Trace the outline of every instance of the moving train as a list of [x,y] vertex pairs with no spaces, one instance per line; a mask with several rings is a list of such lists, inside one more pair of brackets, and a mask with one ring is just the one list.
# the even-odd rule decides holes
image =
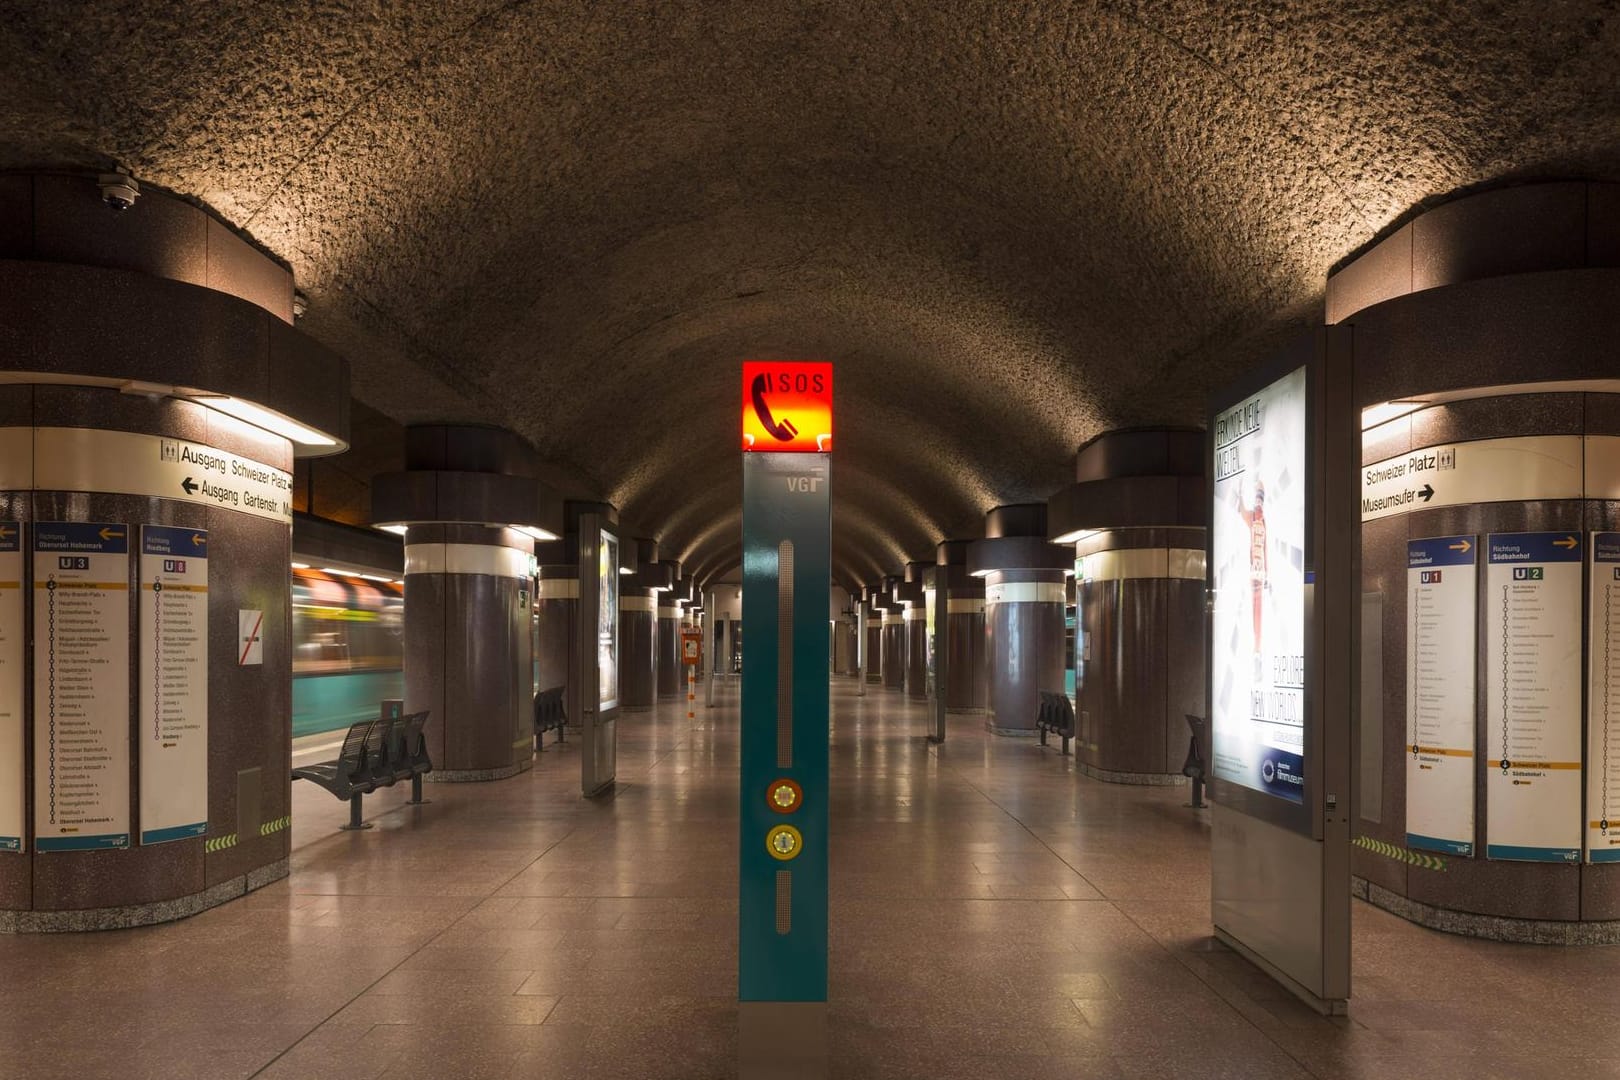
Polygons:
[[293,635],[292,733],[294,737],[347,728],[352,723],[377,716],[380,700],[404,697],[403,659],[404,591],[402,582],[380,574],[321,569],[294,564],[292,571]]

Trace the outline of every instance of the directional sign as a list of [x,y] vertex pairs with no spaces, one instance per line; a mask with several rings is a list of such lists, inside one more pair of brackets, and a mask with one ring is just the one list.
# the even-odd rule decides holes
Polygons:
[[1488,535],[1484,547],[1487,564],[1485,597],[1486,649],[1486,853],[1489,858],[1528,861],[1576,862],[1582,850],[1581,808],[1582,776],[1582,539],[1575,533],[1544,532]]
[[23,595],[24,565],[20,522],[0,520],[0,851],[21,852],[24,847],[26,807],[23,761],[24,743],[25,653],[27,629],[23,624],[25,607]]
[[826,452],[832,449],[833,413],[833,364],[824,362],[771,361],[748,361],[743,364],[742,403],[742,450],[747,451],[797,452]]
[[1432,445],[1362,467],[1361,520],[1367,521],[1423,509],[1458,504],[1549,499],[1577,499],[1583,496],[1584,443],[1581,436],[1532,436]]
[[1472,856],[1474,845],[1476,693],[1475,679],[1477,544],[1473,536],[1450,536],[1408,541],[1407,605],[1410,630],[1407,642],[1406,796],[1406,842],[1412,847]]
[[208,535],[205,531],[146,524],[141,529],[141,553],[139,702],[140,844],[149,845],[200,836],[207,830],[208,728]]
[[191,441],[125,432],[78,428],[33,428],[33,476],[31,486],[38,490],[86,491],[161,497],[222,508],[285,523],[291,522],[292,474],[257,461]]
[[33,529],[34,733],[34,830],[36,851],[47,852],[129,847],[130,677],[128,527],[122,524],[37,522]]
[[1620,862],[1620,532],[1591,533],[1588,651],[1588,764],[1586,850],[1589,862]]

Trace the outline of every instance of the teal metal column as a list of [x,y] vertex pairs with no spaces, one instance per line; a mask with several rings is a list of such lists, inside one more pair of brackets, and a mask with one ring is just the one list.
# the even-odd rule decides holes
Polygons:
[[743,632],[739,984],[741,1077],[826,1076],[825,1010],[827,982],[829,656],[826,620],[830,596],[830,462],[826,453],[751,452],[743,455]]

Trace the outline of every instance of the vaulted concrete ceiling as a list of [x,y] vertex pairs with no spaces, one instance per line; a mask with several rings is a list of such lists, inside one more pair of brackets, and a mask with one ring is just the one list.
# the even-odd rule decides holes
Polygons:
[[834,567],[847,580],[869,579],[951,535],[973,535],[990,505],[1042,498],[1066,480],[1077,444],[1112,425],[1199,421],[1205,393],[1317,317],[1326,270],[1422,201],[1482,183],[1547,176],[1620,177],[1620,20],[1613,3],[1191,2],[576,3],[192,2],[35,0],[0,14],[0,167],[125,165],[139,178],[201,200],[290,264],[311,305],[302,326],[352,358],[357,397],[400,420],[472,420],[509,425],[529,437],[578,492],[608,498],[696,568],[722,572],[738,562],[737,366],[744,357],[827,358],[839,364]]

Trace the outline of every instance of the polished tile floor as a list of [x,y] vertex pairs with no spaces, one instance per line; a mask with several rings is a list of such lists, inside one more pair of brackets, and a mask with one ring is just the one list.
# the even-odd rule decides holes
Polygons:
[[[292,877],[246,899],[171,926],[82,936],[0,938],[0,1078],[241,1078],[718,1078],[734,1075],[736,683],[692,723],[677,706],[621,722],[618,794],[599,804],[577,798],[578,759],[571,747],[548,751],[533,772],[498,784],[430,787],[431,806],[403,807],[403,791],[372,797],[373,831],[340,833],[343,806],[307,785],[296,785]],[[1620,992],[1620,950],[1494,945],[1421,930],[1359,903],[1355,908],[1355,995],[1348,1018],[1325,1020],[1298,1006],[1209,936],[1207,822],[1184,805],[1186,790],[1114,787],[1077,776],[1057,751],[981,734],[974,719],[956,718],[943,748],[923,742],[919,709],[880,689],[860,698],[849,680],[834,680],[831,1010],[834,1076],[845,1078],[1101,1078],[1620,1077],[1620,1028],[1609,1013]]]

